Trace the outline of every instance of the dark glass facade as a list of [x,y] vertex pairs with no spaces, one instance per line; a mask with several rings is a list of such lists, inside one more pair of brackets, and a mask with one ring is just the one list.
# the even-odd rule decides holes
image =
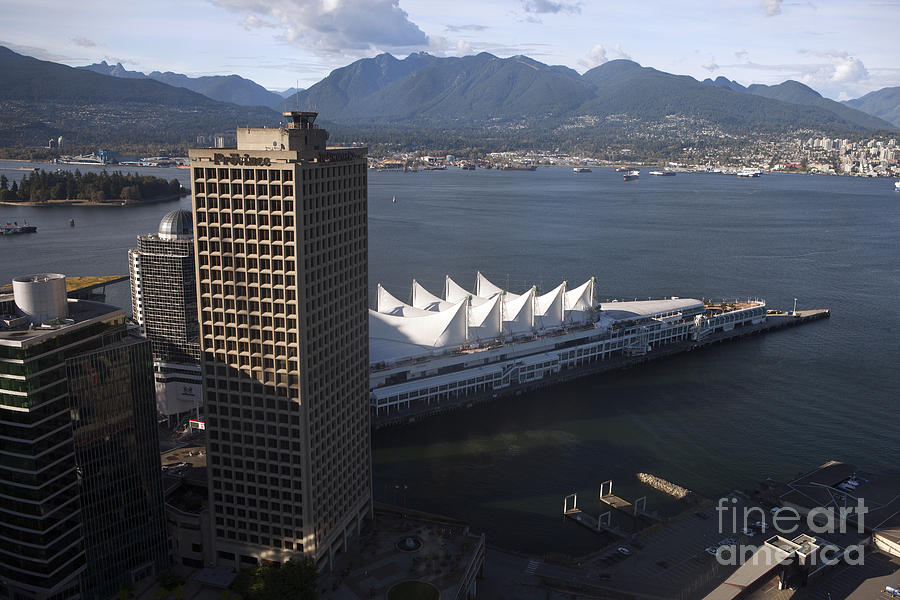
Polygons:
[[[144,461],[140,477],[149,477],[151,458],[155,458],[154,473],[157,482],[154,490],[138,492],[146,498],[145,519],[162,512],[162,498],[159,489],[160,466],[155,431],[152,373],[148,360],[149,342],[140,343],[140,350],[132,350],[126,336],[124,311],[101,303],[70,301],[69,312],[76,322],[52,330],[0,329],[0,598],[64,599],[82,596],[82,580],[94,567],[94,561],[108,559],[94,552],[92,545],[93,531],[87,531],[123,507],[107,501],[103,505],[84,501],[93,497],[92,486],[104,481],[116,487],[119,494],[133,493],[123,488],[135,484],[136,473],[107,468],[101,478],[84,476],[97,472],[88,444],[76,447],[74,435],[84,420],[79,415],[90,407],[123,402],[121,395],[135,398],[125,417],[131,423],[122,435],[108,438],[124,445],[127,437],[131,449],[142,447],[124,468],[135,470],[135,461]],[[70,379],[72,363],[112,352],[106,363],[115,367],[116,388],[105,384],[96,375]],[[134,521],[129,521],[131,536],[145,535]],[[148,557],[154,547],[145,536],[143,543]],[[69,387],[77,382],[77,406]],[[165,533],[157,535],[164,549]],[[126,510],[137,510],[134,503],[125,505]],[[80,419],[73,428],[73,415]],[[112,360],[117,351],[123,356]],[[130,570],[140,565],[136,560]]]
[[164,508],[156,427],[151,345],[147,339],[130,337],[120,343],[68,360],[69,400],[72,418],[75,456],[79,485],[86,566],[82,579],[83,597],[92,600],[110,597],[125,584],[165,567],[167,558]]

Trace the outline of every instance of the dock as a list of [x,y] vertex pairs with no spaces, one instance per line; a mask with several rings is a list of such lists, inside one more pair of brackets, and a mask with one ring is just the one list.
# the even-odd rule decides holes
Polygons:
[[611,525],[608,512],[603,514],[598,518],[591,515],[583,511],[577,507],[577,494],[571,494],[564,499],[563,515],[565,519],[569,519],[578,524],[596,533],[606,533],[619,538],[624,538],[628,536],[625,532]]

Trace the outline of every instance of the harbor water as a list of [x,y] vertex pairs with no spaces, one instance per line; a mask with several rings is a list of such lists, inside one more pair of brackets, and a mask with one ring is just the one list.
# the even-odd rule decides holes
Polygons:
[[[648,495],[648,509],[673,510],[672,501],[639,483],[634,474],[645,471],[705,495],[753,487],[765,477],[783,479],[830,459],[849,461],[868,471],[896,471],[900,458],[896,428],[900,379],[895,364],[900,353],[900,197],[889,180],[797,175],[766,175],[755,179],[701,173],[651,178],[644,169],[639,180],[627,182],[607,168],[581,174],[563,167],[521,172],[451,170],[413,173],[369,172],[369,297],[379,281],[398,298],[409,298],[412,277],[439,295],[445,274],[470,287],[478,269],[500,286],[519,292],[533,283],[547,291],[564,279],[574,286],[595,275],[600,299],[676,296],[717,299],[759,297],[780,308],[832,308],[831,319],[510,398],[374,433],[374,482],[376,499],[468,520],[494,544],[535,553],[564,552],[575,555],[593,551],[603,540],[561,519],[563,496],[578,491],[580,508],[597,513],[599,483],[614,479],[617,494],[628,499]],[[0,237],[0,282],[24,273],[48,271],[77,275],[127,274],[127,249],[135,245],[135,235],[154,231],[164,213],[191,204],[188,199],[134,207],[0,207],[0,222],[28,219],[39,233]],[[143,172],[189,183],[186,169],[139,169]],[[18,180],[31,164],[3,162],[0,172]],[[110,291],[111,302],[128,305],[127,283]]]

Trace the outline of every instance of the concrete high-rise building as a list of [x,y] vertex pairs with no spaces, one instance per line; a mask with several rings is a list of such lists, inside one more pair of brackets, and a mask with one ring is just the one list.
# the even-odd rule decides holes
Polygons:
[[0,432],[3,437],[0,454],[0,598],[28,599],[108,598],[124,585],[146,577],[167,566],[167,543],[154,405],[150,345],[146,340],[127,334],[124,310],[99,302],[67,299],[65,277],[54,273],[15,278],[12,295],[0,296]]
[[289,112],[287,125],[276,129],[238,129],[236,149],[198,149],[190,150],[204,382],[206,397],[210,499],[218,563],[237,567],[265,560],[282,561],[304,554],[323,566],[353,537],[372,508],[370,422],[368,391],[367,254],[367,164],[365,148],[326,148],[327,133],[313,124],[317,113]]
[[129,250],[129,265],[132,299],[132,314],[144,334],[152,342],[158,413],[171,417],[192,412],[197,416],[202,400],[202,382],[199,365],[200,353],[192,215],[187,210],[177,210],[164,215],[157,232],[137,237],[137,249]]

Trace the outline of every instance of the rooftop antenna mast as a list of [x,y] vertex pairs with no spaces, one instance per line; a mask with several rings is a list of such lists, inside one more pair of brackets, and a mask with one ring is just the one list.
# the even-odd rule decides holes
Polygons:
[[296,80],[295,90],[295,94],[297,102],[297,111],[300,112],[300,106],[299,85],[299,79]]

